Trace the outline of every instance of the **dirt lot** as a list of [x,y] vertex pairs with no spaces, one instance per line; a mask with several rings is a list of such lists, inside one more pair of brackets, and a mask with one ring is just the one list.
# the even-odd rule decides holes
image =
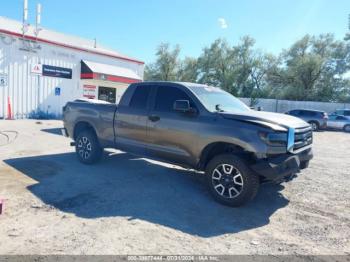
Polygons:
[[60,136],[58,130],[62,124],[58,121],[43,121],[41,125],[31,121],[0,121],[0,130],[18,131],[18,138],[14,132],[6,132],[12,144],[2,145],[8,140],[0,136],[0,198],[5,199],[5,211],[0,217],[0,254],[278,254],[350,254],[350,134],[339,132],[320,132],[315,134],[314,150],[315,158],[308,169],[304,171],[293,181],[279,185],[263,185],[255,201],[244,207],[237,209],[225,207],[214,202],[206,190],[202,176],[193,172],[152,161],[148,161],[117,151],[109,151],[100,163],[94,166],[84,166],[78,162],[67,138]]

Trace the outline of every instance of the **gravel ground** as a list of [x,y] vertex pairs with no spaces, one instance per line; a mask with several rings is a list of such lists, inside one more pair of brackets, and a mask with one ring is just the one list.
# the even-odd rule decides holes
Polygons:
[[78,162],[67,138],[60,136],[58,128],[62,126],[61,121],[10,121],[0,120],[0,131],[6,131],[7,137],[0,135],[0,198],[5,199],[5,209],[0,218],[0,254],[190,254],[350,254],[350,134],[339,132],[319,132],[314,135],[314,159],[308,168],[292,181],[281,185],[265,185],[261,187],[256,199],[246,206],[237,209],[225,207],[214,202],[206,190],[202,175],[170,165],[138,158],[118,151],[108,151],[101,162],[93,166],[84,166]]

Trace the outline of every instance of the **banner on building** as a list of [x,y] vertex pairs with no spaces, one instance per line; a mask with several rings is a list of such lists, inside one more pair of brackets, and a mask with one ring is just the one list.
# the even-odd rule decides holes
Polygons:
[[43,65],[42,68],[42,72],[43,76],[57,77],[60,78],[72,79],[72,69],[53,66],[47,65]]

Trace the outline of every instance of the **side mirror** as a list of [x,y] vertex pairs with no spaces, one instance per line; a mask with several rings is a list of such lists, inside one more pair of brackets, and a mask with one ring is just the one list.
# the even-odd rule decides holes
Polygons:
[[188,112],[190,109],[190,104],[188,100],[176,100],[174,103],[173,109],[176,111],[181,112]]
[[192,113],[193,112],[194,114],[195,110],[194,108],[191,108],[190,103],[188,100],[176,100],[174,103],[173,109],[178,112],[186,113],[188,112]]

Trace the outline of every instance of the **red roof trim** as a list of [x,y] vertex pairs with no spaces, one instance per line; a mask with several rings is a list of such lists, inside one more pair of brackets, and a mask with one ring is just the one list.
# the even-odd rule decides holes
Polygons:
[[128,78],[124,77],[117,76],[113,76],[109,75],[108,77],[107,75],[107,81],[117,82],[128,83],[130,84],[133,83],[141,82],[141,80]]
[[94,73],[81,73],[81,79],[94,79],[95,77],[94,78]]
[[[104,81],[118,82],[122,83],[126,83],[130,84],[132,83],[141,82],[141,80],[118,76],[108,75],[104,75],[106,76],[104,80],[103,78]],[[81,79],[93,79],[102,80],[101,78],[101,74],[102,75],[104,74],[90,73],[82,73],[81,75]]]
[[[54,45],[67,48],[74,49],[74,50],[86,52],[94,54],[101,55],[105,56],[119,59],[132,62],[139,64],[144,64],[144,62],[137,60],[132,59],[120,56],[114,55],[96,51],[91,50],[82,48],[60,43],[48,40],[42,39],[43,38],[38,38],[31,36],[25,36],[24,38],[29,40],[38,41],[45,43]],[[0,33],[3,33],[19,37],[22,37],[22,34],[17,33],[6,30],[0,29]]]

